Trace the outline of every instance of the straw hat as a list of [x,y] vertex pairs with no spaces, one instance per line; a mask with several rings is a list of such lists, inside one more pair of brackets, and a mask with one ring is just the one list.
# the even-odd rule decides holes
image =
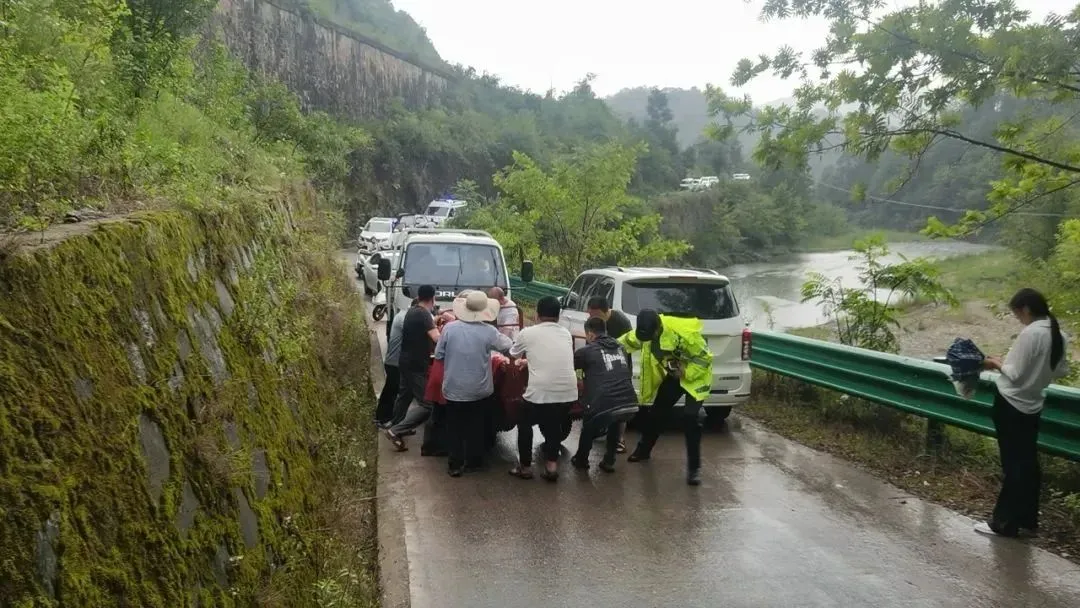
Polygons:
[[496,320],[500,307],[499,301],[489,298],[482,291],[472,291],[456,298],[453,302],[452,308],[454,316],[460,321],[471,322],[492,322]]

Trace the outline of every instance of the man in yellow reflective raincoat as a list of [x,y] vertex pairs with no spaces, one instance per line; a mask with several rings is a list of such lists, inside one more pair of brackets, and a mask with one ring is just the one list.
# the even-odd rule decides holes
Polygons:
[[700,485],[700,448],[702,432],[701,410],[703,401],[710,394],[712,374],[712,354],[702,333],[702,323],[699,319],[660,315],[654,310],[646,309],[639,312],[635,331],[626,333],[618,340],[628,352],[641,352],[641,402],[652,406],[642,408],[642,430],[638,445],[629,458],[629,462],[647,461],[658,438],[664,420],[681,398],[686,397],[682,413],[687,455],[687,484],[694,486]]

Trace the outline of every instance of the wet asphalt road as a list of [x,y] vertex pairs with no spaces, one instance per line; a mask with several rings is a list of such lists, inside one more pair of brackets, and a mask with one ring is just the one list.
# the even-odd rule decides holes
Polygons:
[[[1080,567],[1017,540],[986,538],[972,532],[973,520],[910,496],[842,461],[780,438],[735,415],[726,430],[706,434],[702,487],[685,486],[682,437],[671,433],[661,438],[651,463],[631,464],[621,459],[614,475],[595,470],[601,443],[593,453],[594,468],[585,474],[572,470],[564,457],[560,482],[521,481],[506,474],[514,459],[514,434],[502,435],[488,471],[450,479],[443,459],[421,458],[416,437],[409,452],[395,454],[384,440],[379,457],[380,543],[386,606],[455,608],[558,607],[797,607],[1080,606]],[[384,326],[376,323],[373,332],[385,346]],[[576,446],[576,432],[563,445]]]

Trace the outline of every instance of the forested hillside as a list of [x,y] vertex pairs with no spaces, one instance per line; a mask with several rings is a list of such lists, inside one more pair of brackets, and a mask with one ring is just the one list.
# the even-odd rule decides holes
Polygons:
[[[1008,178],[1000,153],[986,147],[955,139],[942,139],[926,149],[914,163],[903,153],[889,149],[875,162],[847,154],[822,175],[817,194],[823,200],[831,201],[846,209],[854,220],[862,224],[907,230],[922,229],[931,215],[949,223],[960,220],[967,211],[987,212],[992,204],[993,182]],[[989,224],[975,236],[1007,245],[1028,256],[1045,259],[1057,244],[1058,225],[1062,216],[1080,216],[1080,205],[1071,196],[1050,196],[1039,202],[1036,209],[1021,209]],[[957,129],[980,141],[991,141],[1002,125],[1049,115],[1047,105],[1001,94],[976,107],[966,108],[957,116]],[[1054,128],[1068,129],[1069,125],[1060,118],[1053,121]],[[1075,115],[1075,110],[1062,108],[1070,114]]]

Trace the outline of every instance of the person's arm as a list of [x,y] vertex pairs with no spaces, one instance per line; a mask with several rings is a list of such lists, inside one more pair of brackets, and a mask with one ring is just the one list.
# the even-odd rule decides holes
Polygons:
[[574,368],[578,370],[583,370],[586,362],[585,358],[584,351],[589,347],[587,346],[580,349],[574,350]]
[[1022,332],[1005,357],[1004,362],[997,366],[1000,373],[1011,382],[1015,384],[1032,372],[1032,368],[1036,364],[1034,334],[1030,332]]
[[514,345],[514,341],[497,330],[496,329],[493,333],[491,347],[492,349],[501,353],[505,353],[511,350]]
[[441,335],[435,324],[434,317],[430,315],[427,315],[422,318],[424,318],[425,328],[429,337],[434,343],[438,343]]
[[509,354],[511,358],[518,358],[527,353],[526,343],[528,331],[525,331],[520,332],[509,350]]
[[445,356],[445,346],[447,338],[446,337],[447,335],[444,331],[437,340],[434,356],[435,360],[443,360]]
[[617,340],[628,353],[636,352],[642,349],[642,342],[638,340],[634,331],[629,331]]

